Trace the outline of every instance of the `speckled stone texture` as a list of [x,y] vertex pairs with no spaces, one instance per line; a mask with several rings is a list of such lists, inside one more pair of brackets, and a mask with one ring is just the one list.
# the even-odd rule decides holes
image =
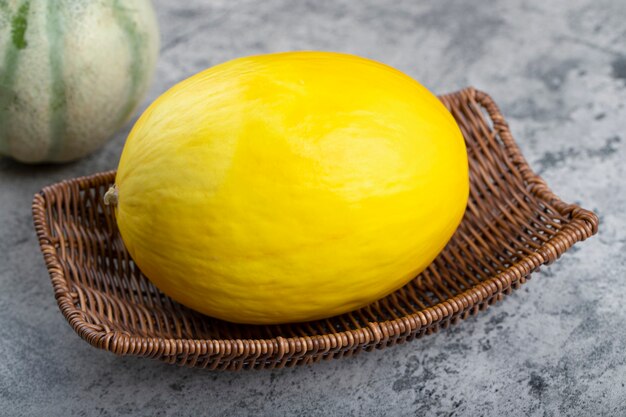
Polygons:
[[576,247],[501,304],[444,332],[404,345],[351,358],[287,370],[234,373],[219,373],[175,367],[147,359],[123,358],[90,347],[72,331],[58,311],[30,218],[31,196],[43,186],[67,178],[115,168],[130,124],[100,152],[71,165],[30,167],[0,158],[0,416],[187,416],[191,415],[346,416],[382,415],[405,416],[626,416],[626,146],[626,2],[621,0],[489,1],[303,1],[159,0],[155,2],[162,30],[161,58],[147,104],[173,84],[202,69],[237,56],[295,49],[337,50],[359,54],[388,63],[410,74],[435,92],[442,93],[473,85],[490,93],[499,104],[528,160],[561,197],[597,211],[602,221],[599,235]]

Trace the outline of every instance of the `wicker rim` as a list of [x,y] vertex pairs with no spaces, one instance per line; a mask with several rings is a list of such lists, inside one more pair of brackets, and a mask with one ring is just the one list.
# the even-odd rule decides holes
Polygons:
[[[69,184],[109,183],[115,178],[115,170],[65,181],[46,187],[34,197],[32,209],[35,228],[60,310],[71,326],[81,337],[92,345],[118,354],[152,357],[169,357],[166,361],[173,363],[177,362],[177,355],[192,358],[185,363],[193,367],[201,354],[214,356],[213,366],[243,357],[248,361],[271,357],[284,365],[293,357],[300,357],[312,352],[319,356],[329,353],[335,353],[353,348],[363,347],[367,350],[384,347],[406,339],[410,335],[425,329],[436,331],[438,326],[446,327],[460,316],[466,317],[470,313],[475,313],[493,301],[497,301],[510,292],[513,283],[524,282],[524,278],[544,264],[552,263],[574,244],[598,233],[598,218],[595,214],[576,205],[563,202],[548,187],[544,180],[533,172],[514,141],[507,124],[493,100],[485,93],[468,87],[458,93],[443,95],[441,99],[453,101],[460,96],[472,100],[484,107],[491,119],[494,129],[502,140],[507,155],[515,166],[515,170],[528,185],[528,192],[547,202],[562,214],[568,216],[572,220],[536,252],[530,254],[500,273],[450,298],[424,310],[396,319],[380,322],[368,322],[367,327],[321,335],[256,339],[204,339],[170,338],[135,336],[123,331],[108,329],[104,326],[87,323],[84,319],[82,312],[74,303],[72,291],[65,276],[49,231],[50,227],[46,214],[52,197]],[[240,369],[245,363],[241,360],[235,369]]]

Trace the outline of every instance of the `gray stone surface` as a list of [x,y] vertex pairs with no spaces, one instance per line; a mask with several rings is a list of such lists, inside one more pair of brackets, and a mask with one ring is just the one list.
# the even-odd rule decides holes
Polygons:
[[131,124],[98,153],[70,165],[29,167],[0,158],[0,416],[64,416],[308,415],[559,416],[626,416],[626,285],[626,108],[626,2],[621,0],[495,1],[297,1],[157,0],[156,5],[162,29],[162,54],[148,103],[174,83],[206,67],[240,55],[297,49],[342,50],[384,61],[410,74],[436,92],[448,92],[471,84],[491,93],[503,110],[522,149],[532,165],[565,200],[578,202],[598,212],[602,221],[600,235],[578,246],[497,307],[442,333],[387,350],[296,369],[238,373],[218,373],[174,367],[147,359],[121,358],[91,347],[75,335],[58,311],[31,224],[30,210],[31,196],[42,187],[62,179],[114,168]]

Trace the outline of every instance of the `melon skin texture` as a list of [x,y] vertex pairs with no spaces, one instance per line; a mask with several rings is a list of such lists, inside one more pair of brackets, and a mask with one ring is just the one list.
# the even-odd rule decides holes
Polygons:
[[158,54],[159,40],[156,18],[150,0],[106,0],[98,1],[76,0],[0,0],[0,155],[9,156],[24,163],[63,162],[79,159],[101,147],[111,135],[128,121],[147,91],[153,74]]
[[360,308],[400,288],[426,268],[449,241],[464,214],[469,191],[468,162],[464,139],[453,117],[435,96],[408,76],[388,66],[356,56],[322,52],[292,52],[240,58],[208,69],[178,84],[157,99],[138,120],[126,141],[116,176],[116,218],[123,241],[143,273],[165,294],[197,311],[232,322],[260,324],[299,322],[329,317]]

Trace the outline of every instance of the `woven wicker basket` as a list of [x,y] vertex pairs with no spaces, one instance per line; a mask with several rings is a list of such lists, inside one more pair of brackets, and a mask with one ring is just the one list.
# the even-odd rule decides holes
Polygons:
[[484,309],[523,284],[540,265],[552,262],[574,244],[596,233],[598,222],[596,215],[575,205],[562,202],[528,166],[517,147],[499,110],[488,95],[470,88],[440,98],[460,125],[467,144],[470,165],[471,193],[465,217],[451,241],[429,268],[400,290],[360,310],[323,320],[299,324],[260,326],[232,324],[199,314],[180,305],[165,296],[148,281],[130,258],[118,233],[112,210],[103,204],[103,195],[114,180],[115,172],[110,172],[66,181],[44,188],[33,200],[33,217],[40,244],[60,309],[74,330],[91,345],[122,355],[144,356],[187,366],[230,370],[283,367],[352,355],[361,351],[383,348],[434,332]]

